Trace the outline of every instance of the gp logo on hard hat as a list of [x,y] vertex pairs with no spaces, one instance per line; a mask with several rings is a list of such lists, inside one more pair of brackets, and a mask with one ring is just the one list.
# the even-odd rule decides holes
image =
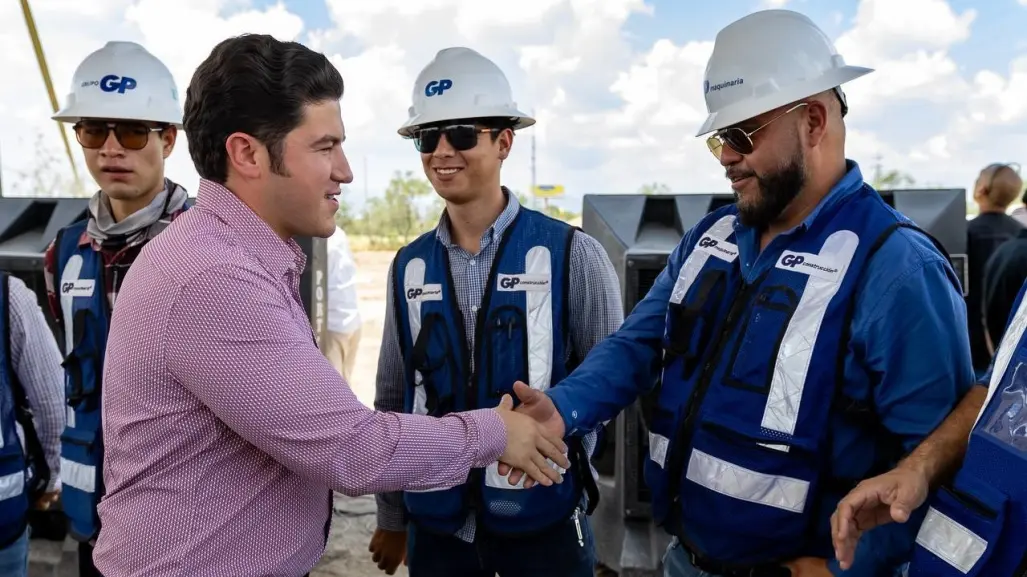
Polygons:
[[116,92],[123,94],[128,90],[134,89],[137,85],[136,80],[127,76],[121,77],[114,75],[105,75],[99,82],[99,87],[105,92]]
[[431,97],[437,95],[442,95],[444,91],[445,91],[453,87],[453,81],[449,79],[441,79],[439,80],[433,80],[426,84],[424,93],[426,97]]

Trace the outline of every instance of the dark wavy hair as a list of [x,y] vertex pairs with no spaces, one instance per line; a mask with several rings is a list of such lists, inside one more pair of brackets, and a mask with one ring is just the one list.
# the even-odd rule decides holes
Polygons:
[[236,132],[247,133],[260,141],[268,148],[273,172],[286,176],[282,155],[284,137],[303,122],[305,105],[343,98],[344,84],[341,75],[325,56],[296,42],[282,42],[268,35],[246,34],[226,39],[218,44],[196,70],[187,89],[184,108],[184,126],[190,155],[197,171],[202,178],[223,184],[227,180],[228,160],[225,144],[228,136]]

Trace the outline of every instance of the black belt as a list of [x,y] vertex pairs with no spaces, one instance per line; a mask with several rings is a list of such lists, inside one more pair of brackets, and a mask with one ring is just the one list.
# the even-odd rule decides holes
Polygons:
[[679,544],[688,556],[693,566],[701,571],[722,577],[791,577],[792,573],[789,568],[775,564],[765,565],[743,566],[722,563],[698,554],[688,548],[683,544]]

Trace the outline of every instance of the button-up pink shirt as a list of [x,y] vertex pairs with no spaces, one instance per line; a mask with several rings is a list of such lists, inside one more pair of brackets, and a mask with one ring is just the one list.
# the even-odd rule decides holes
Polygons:
[[330,512],[330,488],[351,495],[451,486],[464,482],[471,468],[488,466],[501,455],[507,440],[503,423],[493,410],[478,410],[440,418],[376,412],[362,405],[316,346],[297,288],[306,259],[296,243],[284,241],[227,188],[202,180],[196,204],[145,248],[126,276],[112,320],[102,387],[105,495],[98,509],[102,525],[93,560],[105,577],[301,576],[314,566],[322,554]]

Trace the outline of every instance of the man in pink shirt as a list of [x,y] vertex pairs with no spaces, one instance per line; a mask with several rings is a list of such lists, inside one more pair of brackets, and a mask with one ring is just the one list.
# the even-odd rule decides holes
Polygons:
[[459,413],[442,418],[375,412],[361,404],[317,347],[297,289],[306,258],[291,237],[332,235],[340,183],[352,182],[352,173],[341,147],[346,137],[338,105],[343,92],[343,78],[322,54],[266,36],[247,35],[222,41],[196,71],[186,94],[184,123],[191,155],[201,178],[196,204],[143,250],[124,281],[110,331],[103,382],[104,496],[98,510],[102,525],[93,559],[105,577],[303,576],[319,561],[327,537],[333,489],[353,496],[399,490],[426,491],[465,483],[470,470],[500,461],[525,468],[544,485],[560,481],[560,474],[546,464],[546,457],[568,468],[563,441],[546,435],[533,419],[513,412],[508,397],[500,408]]

